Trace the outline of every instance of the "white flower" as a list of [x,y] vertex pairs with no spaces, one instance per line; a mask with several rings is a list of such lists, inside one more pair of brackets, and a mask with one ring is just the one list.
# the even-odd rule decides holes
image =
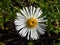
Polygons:
[[16,18],[14,22],[16,26],[16,30],[20,33],[18,34],[21,35],[23,37],[27,36],[28,41],[30,39],[34,39],[32,40],[36,39],[35,40],[39,38],[39,34],[44,34],[45,32],[44,33],[45,29],[43,29],[47,27],[46,26],[45,24],[42,24],[42,22],[46,22],[48,20],[44,20],[45,16],[41,18],[38,18],[41,16],[42,12],[43,11],[39,8],[36,8],[31,6],[29,7],[30,8],[26,7],[22,9],[20,9],[21,13],[17,13],[16,16],[17,14],[17,20]]

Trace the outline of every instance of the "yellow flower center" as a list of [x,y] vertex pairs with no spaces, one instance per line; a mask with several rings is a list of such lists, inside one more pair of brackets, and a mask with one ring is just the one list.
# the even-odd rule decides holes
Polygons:
[[27,20],[27,23],[28,27],[32,28],[36,26],[37,26],[37,19],[35,18],[31,18]]

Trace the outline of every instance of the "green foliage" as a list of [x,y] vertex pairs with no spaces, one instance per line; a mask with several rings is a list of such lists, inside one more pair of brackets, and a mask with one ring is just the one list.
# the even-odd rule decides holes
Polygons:
[[12,2],[11,0],[4,0],[0,1],[0,25],[2,28],[3,30],[4,28],[4,26],[3,26],[5,22],[11,21],[15,19],[16,17],[16,9],[13,7]]
[[6,45],[4,43],[0,42],[0,45]]
[[[48,20],[46,23],[48,26],[47,26],[47,32],[49,32],[50,33],[50,31],[53,31],[54,33],[59,34],[60,31],[60,0],[30,0],[28,1],[26,0],[26,2],[25,2],[25,0],[0,0],[0,28],[2,28],[2,30],[4,30],[4,23],[7,23],[7,22],[13,22],[15,19],[16,18],[16,12],[18,12],[20,8],[25,7],[25,6],[29,6],[32,5],[36,7],[40,7],[42,9],[43,13],[42,16],[47,16],[46,19]],[[34,45],[33,42],[29,42],[28,45]],[[60,45],[60,43],[57,43],[53,45]],[[0,45],[4,45],[4,43],[0,43]],[[26,2],[27,2],[27,3]],[[0,35],[1,36],[1,35]]]
[[60,41],[59,43],[55,43],[54,45],[60,45]]
[[34,45],[32,41],[27,44],[29,45]]
[[60,22],[60,12],[59,14],[60,10],[60,1],[58,0],[30,0],[31,3],[36,3],[37,8],[38,7],[41,7],[43,11],[43,15],[48,16],[46,17],[48,20],[47,25],[48,23],[48,30],[47,28],[48,32],[52,31],[56,33],[57,35],[60,31],[59,27],[60,29],[60,24],[59,26]]
[[[43,12],[43,16],[47,16],[46,19],[48,19],[47,26],[48,24],[47,28],[48,32],[52,31],[56,33],[57,35],[60,31],[60,24],[59,26],[60,22],[60,12],[59,14],[60,10],[60,1],[58,0],[48,0],[50,1],[46,0],[30,0],[30,4],[34,5],[33,4],[35,5],[33,6],[40,7],[41,8]],[[14,2],[11,0],[4,0],[0,1],[0,25],[2,28],[3,30],[4,28],[3,24],[4,26],[4,22],[6,22],[13,21],[16,17],[16,12],[19,11],[20,7],[23,7],[27,5],[28,4],[24,5],[24,2],[17,0],[14,1]],[[17,5],[15,3],[19,4]],[[15,4],[16,5],[12,5],[14,4]]]

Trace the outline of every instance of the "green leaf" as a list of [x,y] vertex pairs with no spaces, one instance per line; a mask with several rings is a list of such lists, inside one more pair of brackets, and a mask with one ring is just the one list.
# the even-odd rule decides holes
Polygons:
[[55,43],[54,45],[60,45],[60,41],[59,43]]
[[5,45],[5,43],[0,42],[0,45]]
[[27,45],[34,45],[32,41],[27,43],[29,44]]

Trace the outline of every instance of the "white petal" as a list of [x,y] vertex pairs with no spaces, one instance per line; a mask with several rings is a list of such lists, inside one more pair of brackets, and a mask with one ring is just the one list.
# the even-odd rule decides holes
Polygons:
[[24,25],[19,25],[21,26],[16,26],[16,29],[17,31],[26,26]]
[[19,17],[22,15],[23,18],[24,16],[22,14],[18,13],[15,14]]
[[26,19],[26,17],[25,17],[21,14],[20,13],[16,13],[18,19]]
[[31,31],[28,27],[28,33],[27,38],[29,41],[30,35],[30,33]]
[[18,16],[22,15],[20,13],[16,13],[17,17]]
[[42,29],[39,25],[37,31],[41,34],[45,34],[44,30],[45,31],[46,30]]
[[38,31],[40,34],[44,34],[46,33],[41,30],[39,28]]
[[33,11],[33,16],[35,13],[36,8],[34,6]]
[[45,16],[43,17],[41,18],[43,19],[47,17]]
[[31,7],[31,17],[32,15],[32,5]]
[[40,9],[41,8],[37,8],[34,16],[36,17],[37,16]]
[[39,18],[37,17],[41,16],[42,13],[44,13],[40,10],[37,15],[36,17]]
[[24,28],[18,33],[23,37],[27,35],[27,30],[28,32],[27,28]]
[[17,20],[17,19],[14,21],[15,25],[20,25],[25,24],[25,21],[23,20]]
[[48,25],[42,24],[38,24],[41,26],[46,26]]
[[25,7],[28,15],[30,18],[30,13],[27,7]]
[[46,26],[48,25],[42,24],[39,23],[39,26],[44,29],[46,29]]
[[47,31],[45,29],[40,27],[40,25],[38,25],[38,28],[42,30],[43,31]]
[[27,18],[27,14],[26,14],[25,10],[21,10],[20,8],[20,10],[25,17]]
[[27,13],[25,9],[23,7],[23,10],[25,14],[26,16],[27,14]]
[[30,16],[32,17],[33,16],[32,13],[32,6],[29,7],[30,11]]
[[34,39],[38,39],[39,38],[37,33],[36,29],[31,29],[31,37],[34,41]]
[[40,34],[44,34],[46,33],[38,29],[38,30]]
[[48,20],[44,20],[40,18],[39,20],[38,18],[38,22],[46,22]]
[[28,19],[24,19],[18,18],[20,19],[16,19],[22,23],[26,21]]

